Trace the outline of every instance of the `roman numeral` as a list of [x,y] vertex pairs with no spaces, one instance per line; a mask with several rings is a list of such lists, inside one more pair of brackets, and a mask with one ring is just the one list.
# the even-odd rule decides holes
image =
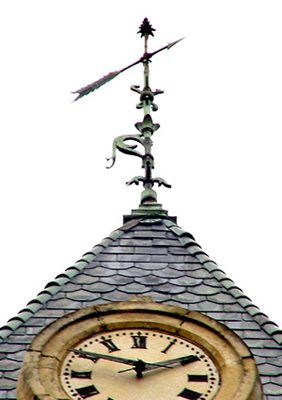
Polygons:
[[108,350],[109,353],[120,350],[113,342],[111,339],[105,339],[100,342],[100,343],[104,345]]
[[89,385],[91,386],[87,386],[80,388],[76,388],[76,392],[84,399],[86,399],[99,393],[99,392],[94,385]]
[[193,382],[208,382],[208,375],[196,375],[188,374],[188,381]]
[[202,395],[202,393],[201,393],[184,388],[182,392],[177,395],[179,396],[189,400],[195,400],[199,399]]
[[165,349],[160,352],[165,353],[176,343],[177,340],[176,339],[172,341],[165,347]]
[[91,379],[91,371],[82,371],[84,372],[72,370],[71,373],[71,378],[86,379]]
[[133,343],[132,348],[141,348],[146,349],[146,343],[147,337],[141,335],[141,332],[138,332],[138,335],[133,335],[132,337]]

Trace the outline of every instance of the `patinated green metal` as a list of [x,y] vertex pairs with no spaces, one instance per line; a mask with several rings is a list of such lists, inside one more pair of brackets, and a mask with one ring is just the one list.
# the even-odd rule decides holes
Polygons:
[[142,167],[145,171],[144,176],[137,176],[128,181],[127,185],[142,183],[144,188],[141,197],[141,204],[157,203],[157,195],[153,188],[155,184],[169,188],[172,187],[165,180],[159,177],[153,177],[152,171],[154,168],[154,158],[152,154],[152,148],[153,144],[152,137],[154,133],[161,126],[153,121],[151,115],[151,111],[157,111],[158,107],[154,101],[155,96],[164,93],[162,90],[158,90],[152,91],[150,84],[150,70],[149,65],[153,56],[165,49],[169,49],[182,39],[172,42],[161,48],[153,52],[148,52],[148,42],[149,36],[154,36],[154,29],[146,17],[139,28],[138,34],[144,37],[144,52],[142,57],[133,63],[117,71],[111,72],[100,79],[74,92],[77,96],[75,100],[87,95],[113,79],[121,73],[139,63],[143,63],[144,77],[143,89],[141,90],[139,85],[132,85],[131,90],[139,94],[139,103],[136,105],[137,109],[144,109],[144,114],[143,121],[134,124],[139,133],[134,135],[122,135],[115,138],[113,142],[112,151],[112,156],[106,160],[112,163],[106,168],[111,168],[115,163],[117,150],[126,154],[136,156],[142,159]]
[[[151,25],[147,18],[145,18],[138,31],[144,39],[144,53],[140,60],[142,60],[144,73],[144,82],[142,91],[139,85],[132,85],[131,90],[139,94],[140,100],[136,107],[144,110],[144,116],[143,121],[135,124],[136,129],[140,132],[136,135],[122,135],[113,140],[113,148],[112,157],[107,160],[112,160],[112,164],[107,168],[111,168],[114,164],[116,159],[116,149],[124,153],[142,158],[142,167],[145,172],[144,176],[136,176],[126,183],[129,185],[142,183],[144,188],[141,197],[141,204],[145,204],[157,202],[157,195],[153,188],[155,184],[169,188],[172,187],[165,180],[159,177],[153,177],[152,171],[154,168],[154,158],[152,154],[152,148],[153,144],[152,137],[155,131],[159,129],[160,125],[153,122],[151,115],[151,111],[157,111],[158,107],[154,101],[155,96],[164,93],[162,90],[158,90],[152,91],[150,84],[150,72],[149,65],[152,53],[148,53],[148,39],[150,35],[154,36],[153,31],[156,31]],[[180,40],[177,40],[164,48],[170,48]],[[143,147],[143,151],[136,150],[139,144]],[[162,48],[153,54],[155,54],[164,49]],[[138,143],[129,144],[130,141]]]

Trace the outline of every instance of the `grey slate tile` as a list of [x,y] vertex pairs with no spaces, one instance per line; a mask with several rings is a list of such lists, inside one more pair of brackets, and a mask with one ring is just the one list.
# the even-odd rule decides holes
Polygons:
[[173,263],[171,262],[177,263],[175,262],[182,263],[187,263],[195,261],[194,257],[187,255],[178,255],[176,256],[172,254],[168,254],[167,256],[161,256],[158,260],[157,256],[152,255],[152,261],[155,262],[161,261],[166,262]]
[[153,273],[154,276],[166,278],[178,278],[183,277],[185,273],[183,271],[179,271],[171,268],[165,264],[165,267],[163,267],[160,269],[154,270]]
[[24,351],[26,349],[26,345],[22,344],[10,344],[6,342],[5,345],[5,347],[2,345],[0,349],[0,353],[5,354],[5,358],[7,358],[6,353],[14,354],[18,352]]
[[7,359],[15,361],[20,361],[21,363],[23,359],[26,351],[28,347],[29,346],[25,346],[25,348],[23,350],[14,352],[14,353],[8,355],[10,356],[7,356]]
[[188,262],[184,263],[178,262],[180,263],[174,263],[176,262],[169,263],[170,268],[181,271],[185,272],[184,273],[192,271],[203,270],[203,268],[201,264],[196,260],[194,261],[196,262]]
[[62,309],[72,311],[70,310],[75,310],[79,309],[81,305],[79,301],[71,300],[65,298],[63,299],[55,299],[49,300],[48,305],[48,309]]
[[[273,357],[281,355],[281,350],[274,349],[270,349],[258,348],[252,347],[251,349],[252,353],[255,357],[259,356],[260,357]],[[280,369],[282,368],[280,367],[279,367]]]
[[147,276],[151,274],[151,270],[150,269],[146,270],[142,268],[142,269],[135,266],[132,266],[125,270],[118,271],[118,272],[120,276],[137,277],[142,277]]
[[9,336],[8,340],[7,338],[7,343],[11,344],[24,345],[29,344],[30,340],[28,336],[26,335],[19,335],[15,333],[15,334]]
[[166,248],[164,247],[155,247],[151,248],[147,247],[137,247],[135,248],[134,249],[134,253],[137,254],[144,254],[161,255],[167,255],[168,253]]
[[116,270],[128,269],[134,265],[132,262],[103,262],[102,264],[104,268],[111,270],[111,274],[116,274]]
[[164,294],[162,293],[158,293],[154,291],[150,291],[146,293],[146,295],[152,297],[152,298],[154,301],[162,303],[170,301],[173,297],[174,296]]
[[133,238],[129,239],[120,239],[119,244],[120,242],[120,246],[130,246],[134,247],[137,245],[141,247],[152,247],[152,243],[153,243],[152,239],[139,239],[138,242]]
[[[37,312],[36,315],[29,320],[25,323],[25,326],[32,326],[30,327],[37,326],[41,326],[46,325],[46,309],[47,305],[45,305],[42,309]],[[48,309],[48,319],[51,320],[52,323],[54,319],[57,319],[61,317],[65,314],[65,310],[63,309]],[[38,319],[40,319],[43,318],[44,323],[43,325],[38,323]]]
[[191,277],[199,279],[203,279],[208,278],[210,277],[209,273],[204,269],[202,268],[198,268],[200,269],[196,269],[189,271],[188,275]]
[[124,255],[120,254],[122,255],[117,255],[117,260],[115,261],[122,262],[131,262],[135,263],[142,262],[150,262],[155,257],[163,257],[158,255],[154,256],[153,256],[149,254],[136,254]]
[[[223,312],[212,312],[212,310],[209,314],[211,317],[219,321],[224,321],[225,324],[228,324],[235,321],[238,322],[244,321],[242,318],[244,311],[245,310],[241,309],[240,312],[231,312],[227,313]],[[251,322],[254,323],[253,319]]]
[[256,322],[252,321],[245,321],[239,318],[235,321],[230,321],[229,324],[230,329],[235,330],[245,331],[251,334],[256,331],[261,332],[261,330],[259,326]]
[[115,285],[125,285],[134,282],[134,278],[132,277],[128,277],[118,274],[114,275],[116,276],[105,277],[100,279],[102,283],[105,283],[112,286],[110,287],[112,287]]
[[[135,265],[135,267],[141,270],[147,270],[154,271],[154,274],[157,275],[157,271],[163,270],[167,265],[167,263],[163,262],[152,262],[148,263],[142,262],[136,262]],[[159,271],[158,274],[160,273]]]
[[202,284],[203,280],[204,279],[198,278],[196,278],[185,275],[181,275],[176,278],[174,278],[174,277],[170,279],[170,283],[174,285],[180,286],[189,287],[189,291],[192,293],[197,294],[197,290],[199,290],[199,287],[198,289],[194,289],[192,288],[197,287]]
[[103,262],[114,262],[118,260],[118,255],[114,254],[106,254],[103,252],[101,252],[97,257],[97,261],[102,263]]
[[243,310],[242,306],[237,303],[232,303],[234,304],[224,304],[223,307],[225,312],[234,312],[239,311],[237,312],[243,311]]
[[137,293],[142,294],[147,292],[150,291],[150,288],[144,285],[134,282],[132,283],[124,286],[120,286],[119,289],[119,291],[130,294],[135,294]]
[[[181,244],[178,239],[169,239],[165,238],[167,239],[153,239],[153,241],[152,246],[156,246],[168,248],[171,247],[169,248],[179,247],[181,250]],[[187,254],[187,251],[185,251],[185,254]]]
[[103,301],[104,302],[121,301],[128,301],[129,297],[128,293],[124,293],[118,290],[116,290],[110,293],[104,293],[102,297]]
[[[98,281],[96,282],[95,282],[90,285],[88,285],[89,287],[90,292],[95,293],[103,293],[112,292],[114,289],[112,285],[108,283],[105,283]],[[89,294],[88,297],[89,299]]]
[[169,249],[169,253],[173,255],[187,255],[187,252],[185,248],[181,247],[177,248],[179,247],[170,247]]
[[173,298],[174,300],[178,300],[181,304],[187,304],[188,307],[188,309],[191,304],[195,303],[200,304],[198,303],[203,303],[203,299],[202,299],[197,295],[187,292],[179,294],[173,296]]
[[[67,296],[66,294],[67,299],[73,300],[80,301],[80,302],[88,300],[91,295],[91,291],[90,290],[87,290],[82,289],[78,290],[67,293]],[[93,290],[92,290],[93,293],[95,291]]]
[[223,312],[225,307],[222,303],[213,303],[209,301],[201,301],[198,305],[198,310],[207,313],[207,315],[210,315],[210,312],[220,311]]
[[281,375],[276,375],[275,377],[271,378],[270,377],[270,382],[273,382],[280,385],[282,388],[282,373],[281,371]]
[[265,364],[259,366],[259,370],[262,375],[270,375],[270,376],[275,374],[276,375],[280,375],[281,373],[281,367],[277,367],[273,365]]
[[[87,254],[87,259],[92,260],[96,253],[101,253],[88,264],[83,261],[69,268],[67,272],[58,276],[50,290],[70,279],[70,282],[63,285],[62,289],[42,306],[35,299],[27,308],[28,313],[31,308],[36,314],[19,327],[17,333],[5,347],[9,347],[9,357],[5,362],[14,362],[19,366],[29,340],[44,326],[67,313],[85,306],[114,301],[127,301],[132,294],[143,293],[161,303],[178,305],[202,312],[224,323],[239,334],[248,343],[256,358],[265,386],[266,400],[278,400],[281,396],[282,349],[270,336],[280,336],[279,331],[258,308],[248,303],[248,300],[235,285],[202,251],[189,234],[170,221],[159,221],[153,225],[147,220],[147,225],[136,225],[137,221],[130,221],[127,226],[116,232]],[[0,398],[8,399],[15,395],[14,385],[11,391],[3,391],[0,384]],[[28,336],[25,344],[17,344],[20,340],[19,332]],[[8,381],[13,382],[18,369],[14,369]],[[10,329],[15,329],[19,321],[15,321],[15,326]],[[4,392],[6,397],[1,397]]]
[[154,286],[169,282],[167,278],[162,278],[155,275],[146,275],[144,276],[139,276],[134,279],[135,281],[136,282],[145,285],[152,285]]
[[179,294],[186,292],[186,288],[185,288],[181,286],[172,285],[168,283],[164,284],[159,284],[158,286],[154,286],[153,289],[158,293],[164,293],[172,295]]
[[132,254],[134,251],[134,247],[124,246],[123,247],[119,246],[111,246],[104,250],[103,254],[124,254],[124,253],[128,254]]
[[209,296],[209,300],[212,302],[221,303],[227,305],[231,304],[235,304],[238,302],[232,296],[227,293],[221,292],[222,293],[218,293],[210,295]]
[[[189,285],[189,291],[194,294],[206,296],[211,296],[208,298],[212,301],[213,297],[211,297],[220,294],[220,288],[216,287],[212,287],[204,284],[200,285],[199,283],[196,285],[190,286],[190,282]],[[195,281],[201,281],[195,279]]]
[[[274,396],[282,396],[282,389],[279,385],[271,383],[269,384],[267,384],[265,388],[266,388],[268,394]],[[277,397],[275,397],[277,398],[279,398]]]
[[167,231],[167,228],[163,225],[161,221],[159,221],[155,223],[144,223],[144,221],[140,221],[140,223],[135,227],[134,231],[140,231],[145,233],[146,231],[149,232],[160,232]]
[[7,360],[1,360],[0,363],[0,370],[3,371],[13,371],[18,370],[18,362],[16,361],[9,360],[5,359]]
[[212,287],[216,287],[220,288],[222,287],[220,282],[219,282],[216,280],[212,278],[206,278],[204,282],[205,282],[205,285]]
[[[96,263],[94,264],[96,265],[89,265],[88,269],[87,271],[87,268],[84,272],[84,275],[88,275],[86,274],[89,273],[88,277],[96,277],[113,276],[115,273],[116,272],[100,264]],[[91,270],[91,272],[89,271],[88,270]]]

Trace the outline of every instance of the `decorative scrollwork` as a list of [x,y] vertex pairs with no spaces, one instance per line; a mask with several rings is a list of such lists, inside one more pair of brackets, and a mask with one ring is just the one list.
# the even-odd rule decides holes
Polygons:
[[151,107],[152,111],[156,111],[158,110],[158,106],[154,102],[154,96],[157,95],[162,94],[165,92],[164,91],[157,89],[153,92],[152,91],[149,87],[146,87],[142,90],[138,89],[141,87],[138,85],[131,85],[131,90],[139,94],[140,96],[140,101],[136,106],[137,109],[141,109],[144,108],[144,105],[149,106]]
[[130,155],[139,156],[137,157],[143,158],[142,154],[136,150],[137,146],[136,144],[132,145],[133,144],[128,144],[125,142],[130,141],[135,141],[143,145],[144,146],[143,140],[140,135],[123,135],[114,139],[113,144],[112,152],[112,156],[109,158],[107,158],[107,161],[113,160],[111,165],[106,167],[107,169],[111,168],[115,164],[116,158],[116,149],[117,149],[123,153]]
[[[171,188],[171,185],[169,184],[162,178],[156,177],[158,178],[153,178],[150,180],[152,184],[157,183],[159,187],[162,186],[164,186],[168,188]],[[146,178],[141,176],[136,176],[126,183],[128,186],[134,184],[139,185],[139,182],[142,182],[143,184],[146,182]]]

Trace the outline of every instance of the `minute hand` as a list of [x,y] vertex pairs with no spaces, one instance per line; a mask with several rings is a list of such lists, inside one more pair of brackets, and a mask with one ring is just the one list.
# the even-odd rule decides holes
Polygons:
[[150,370],[155,369],[161,367],[166,367],[176,364],[186,365],[200,360],[198,356],[192,355],[188,355],[190,356],[184,356],[173,359],[168,360],[155,363],[154,365],[147,364],[146,366],[146,370]]
[[98,353],[75,349],[71,349],[69,350],[73,352],[76,354],[80,355],[81,357],[89,359],[94,360],[102,359],[115,362],[121,363],[134,366],[136,365],[137,360],[130,359],[114,356]]

